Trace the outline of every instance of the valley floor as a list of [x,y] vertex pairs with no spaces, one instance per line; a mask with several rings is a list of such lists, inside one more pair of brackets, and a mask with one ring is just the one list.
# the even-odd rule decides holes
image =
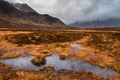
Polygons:
[[[18,31],[5,29],[1,29],[0,34],[0,80],[42,80],[91,80],[108,80],[106,79],[110,77],[110,79],[116,80],[120,80],[120,31],[118,30],[69,30],[64,31],[60,30],[58,30],[52,31],[54,30],[34,31]],[[13,69],[13,66],[8,65],[4,63],[3,64],[4,60],[18,58],[22,56],[33,56],[33,58],[36,62],[40,57],[44,58],[52,55],[54,53],[58,54],[61,60],[68,60],[74,58],[78,60],[83,61],[90,64],[94,66],[96,66],[102,69],[109,69],[115,72],[115,75],[111,76],[107,76],[107,78],[105,78],[95,73],[91,72],[82,71],[74,70],[74,68],[71,70],[63,69],[57,70],[53,68],[55,66],[47,66],[39,70],[40,71],[22,69]],[[30,64],[33,65],[35,64]]]

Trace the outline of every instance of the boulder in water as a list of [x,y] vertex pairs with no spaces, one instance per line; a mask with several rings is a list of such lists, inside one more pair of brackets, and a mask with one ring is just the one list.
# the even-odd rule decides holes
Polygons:
[[35,58],[34,57],[31,61],[33,64],[38,66],[45,65],[46,61],[45,58],[39,57]]

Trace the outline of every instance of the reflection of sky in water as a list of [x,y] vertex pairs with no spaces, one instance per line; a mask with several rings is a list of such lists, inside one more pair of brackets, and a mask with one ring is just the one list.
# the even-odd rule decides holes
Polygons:
[[[101,76],[101,77],[108,78],[112,76],[114,76],[118,74],[119,73],[117,73],[114,71],[110,69],[106,68],[100,68],[96,66],[94,66],[88,63],[76,60],[60,60],[58,55],[56,54],[51,55],[53,56],[46,57],[46,65],[44,66],[55,66],[53,67],[57,70],[61,69],[74,70],[89,72],[91,72]],[[8,59],[4,60],[0,60],[0,62],[2,62],[12,67],[14,68],[12,69],[17,69],[32,70],[36,70],[38,71],[40,67],[33,65],[31,62],[32,57],[18,57],[20,58]]]
[[96,66],[94,66],[88,63],[82,61],[74,60],[60,60],[58,55],[57,54],[53,54],[52,56],[46,58],[47,62],[46,61],[46,66],[54,66],[55,69],[59,70],[60,69],[75,70],[88,72],[92,72],[96,74],[102,76],[100,77],[108,78],[112,76],[114,76],[118,74],[118,73],[110,69],[106,68],[100,68]]
[[36,66],[31,63],[32,56],[31,58],[31,56],[28,56],[24,57],[20,57],[12,59],[10,59],[0,60],[0,62],[1,62],[12,67],[14,69],[19,69],[32,70],[39,70],[39,67]]
[[82,45],[74,44],[70,44],[70,45],[72,49],[71,51],[70,49],[70,54],[74,54],[84,50],[84,47]]
[[[46,65],[44,66],[52,66],[57,70],[61,69],[74,70],[89,72],[91,72],[101,76],[102,77],[106,78],[110,78],[112,75],[112,77],[118,75],[118,73],[110,69],[106,68],[100,68],[96,66],[94,66],[88,63],[78,60],[71,59],[67,60],[60,60],[58,55],[56,54],[52,54],[52,56],[46,57]],[[12,69],[17,69],[32,70],[37,70],[37,72],[40,68],[40,67],[33,65],[31,62],[32,57],[30,56],[23,56],[25,57],[21,56],[23,57],[13,58],[15,59],[10,59],[0,60],[0,62],[1,62],[10,66],[14,68]],[[82,46],[80,46],[76,44],[72,44],[71,46],[74,50],[74,48],[79,50],[83,50]]]

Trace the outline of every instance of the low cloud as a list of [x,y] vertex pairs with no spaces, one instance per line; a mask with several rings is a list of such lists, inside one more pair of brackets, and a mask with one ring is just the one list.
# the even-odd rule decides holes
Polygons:
[[118,18],[120,17],[119,13],[120,15],[120,9],[119,11],[120,5],[120,0],[71,0],[73,1],[69,0],[14,0],[10,1],[12,0],[6,0],[8,1],[18,3],[26,3],[32,7],[34,9],[41,14],[49,14],[55,17],[57,17],[61,19],[63,21],[68,24],[68,23],[72,23],[76,21],[85,21],[92,20],[103,19],[114,18]]

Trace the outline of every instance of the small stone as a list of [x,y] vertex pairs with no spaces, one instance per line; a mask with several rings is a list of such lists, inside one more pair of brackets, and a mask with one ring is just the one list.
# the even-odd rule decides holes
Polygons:
[[46,61],[45,58],[40,57],[38,58],[33,58],[31,61],[33,64],[38,66],[45,65]]
[[59,55],[59,56],[61,60],[65,60],[66,58],[66,56],[64,55]]

